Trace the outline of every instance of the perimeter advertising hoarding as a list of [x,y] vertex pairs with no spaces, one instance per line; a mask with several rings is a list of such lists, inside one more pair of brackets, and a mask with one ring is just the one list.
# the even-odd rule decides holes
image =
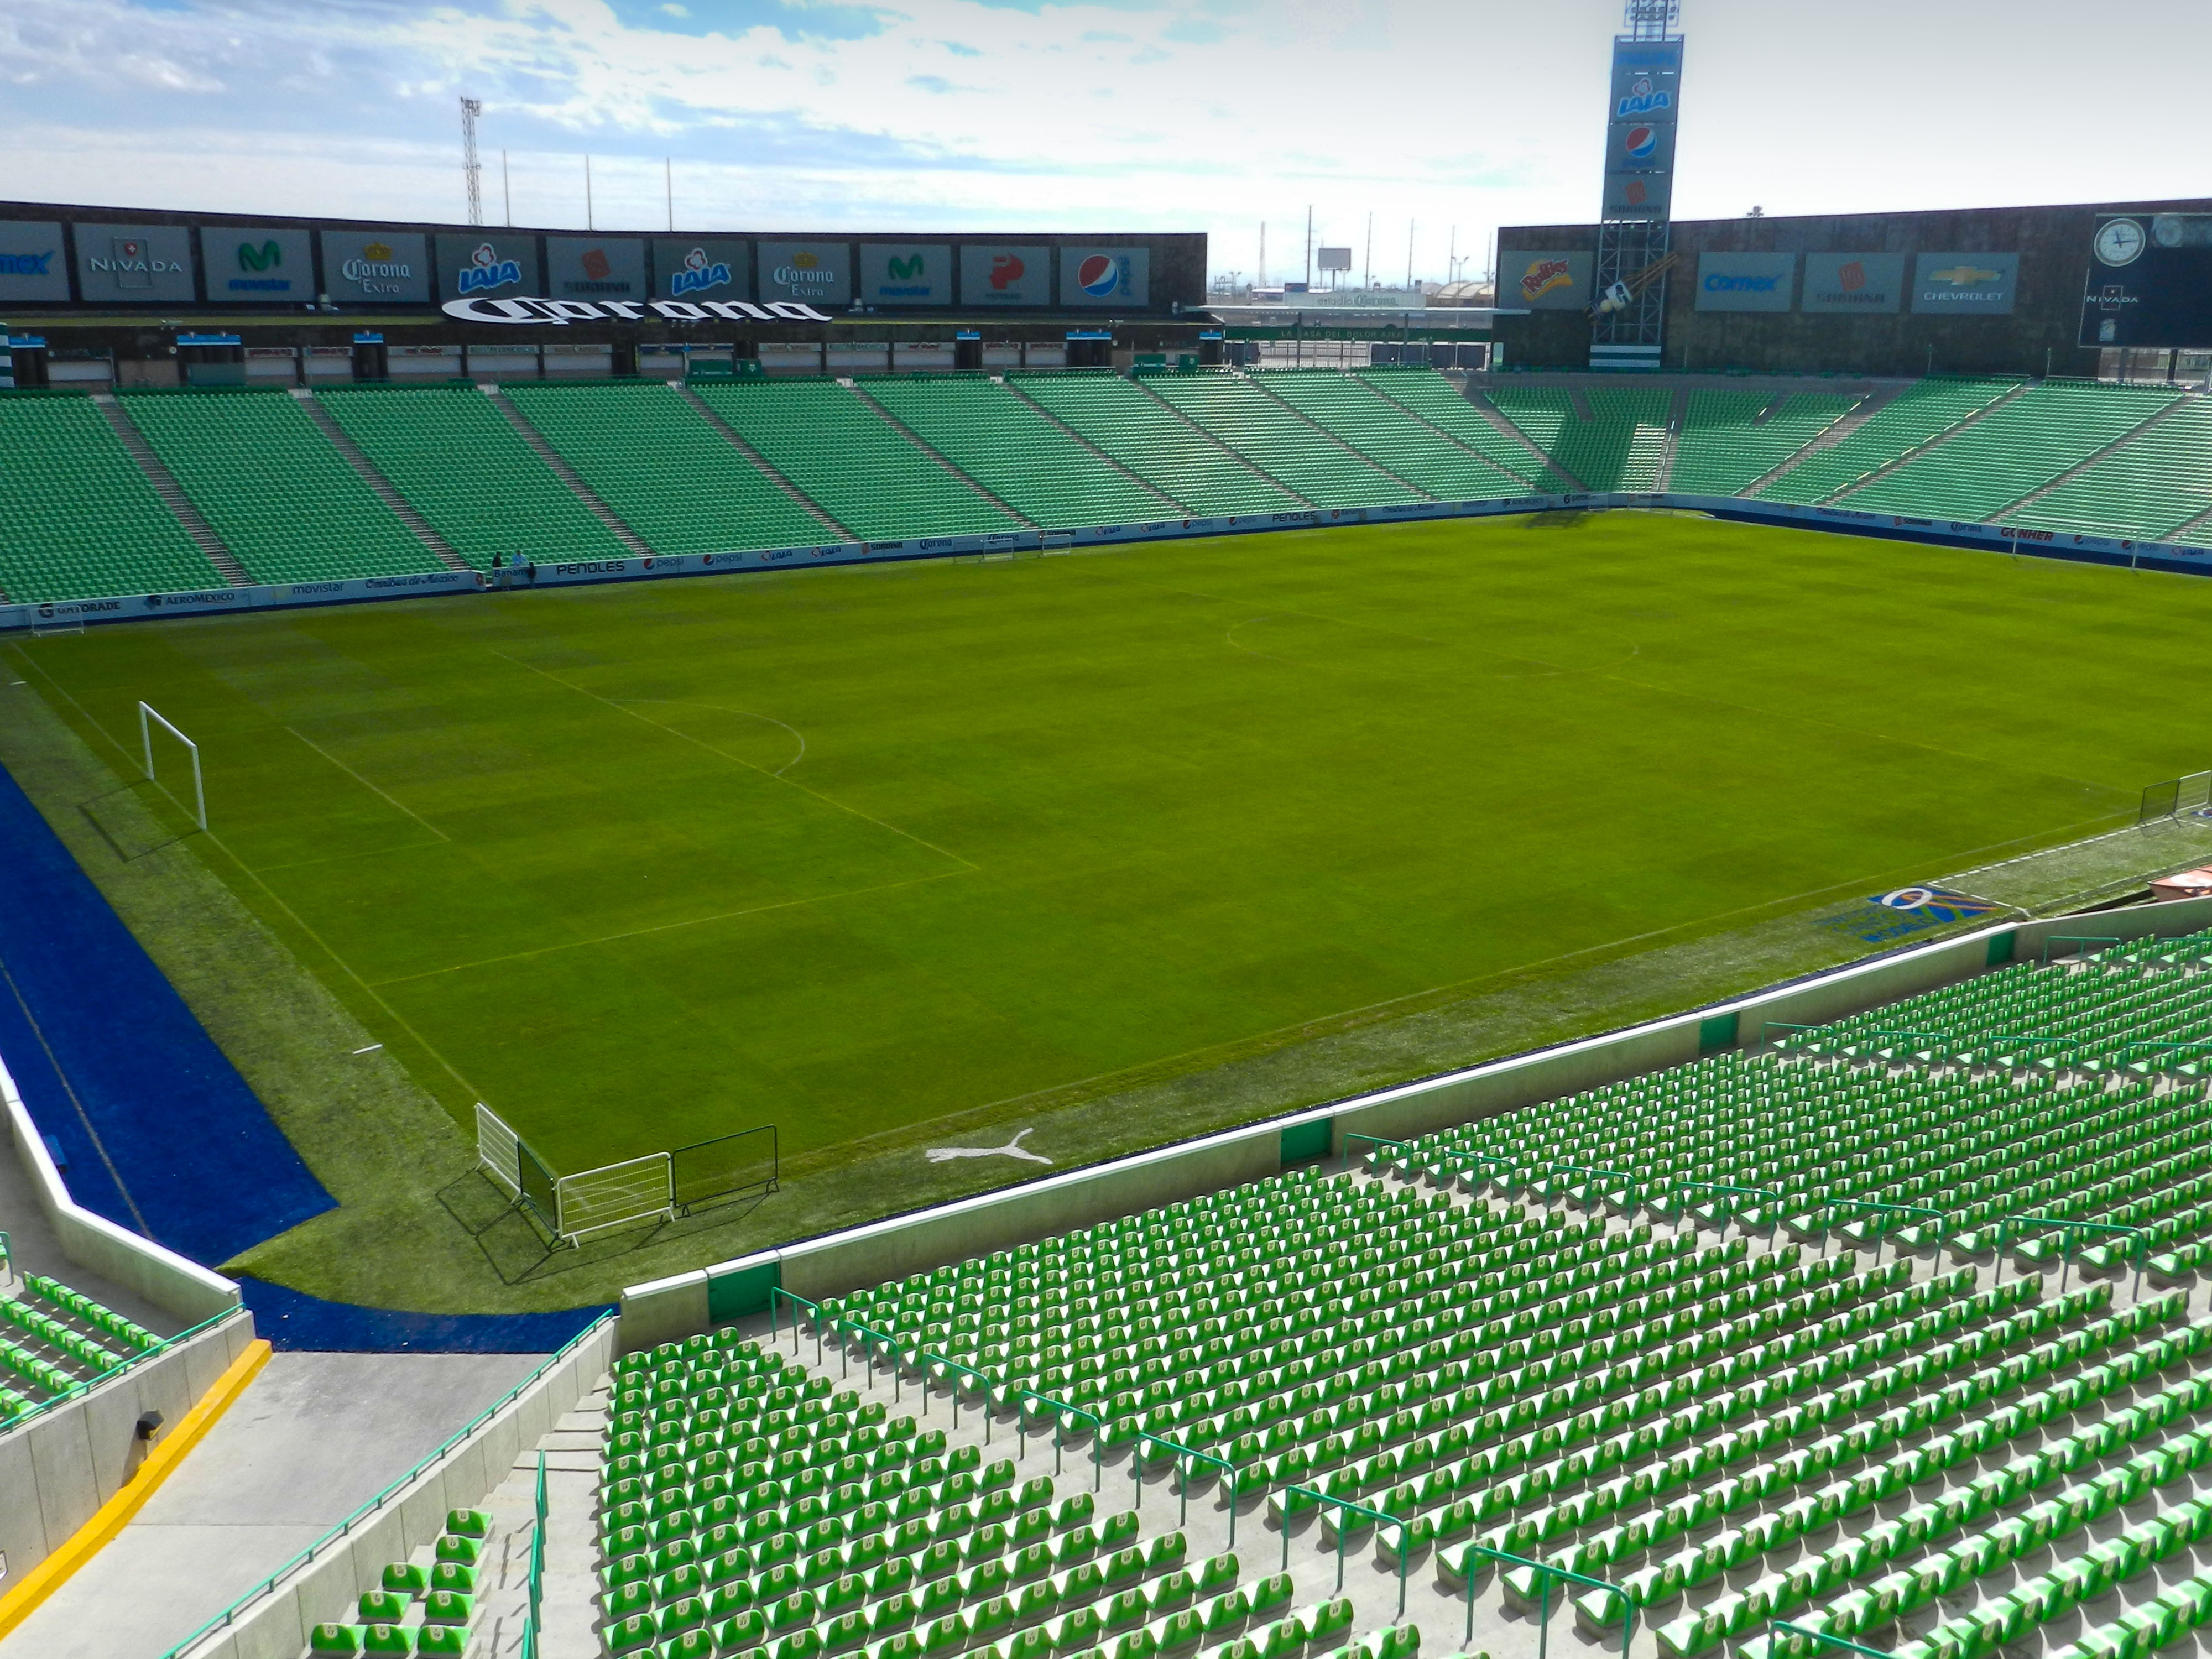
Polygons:
[[652,297],[646,277],[645,246],[641,239],[550,236],[546,240],[547,298],[641,301]]
[[196,298],[189,230],[178,226],[140,227],[100,223],[73,225],[82,298],[88,303],[191,301]]
[[1911,308],[1914,314],[1972,314],[2002,316],[2012,314],[2017,285],[2019,258],[2018,253],[1936,253],[1917,254],[1915,264]]
[[654,292],[658,298],[690,301],[750,299],[751,292],[750,246],[740,239],[657,239],[653,244]]
[[1672,124],[1678,118],[1683,43],[1680,40],[1640,42],[1616,36],[1612,68],[1610,121]]
[[541,295],[535,237],[488,231],[464,235],[439,235],[436,240],[441,296],[446,300]]
[[1591,288],[1595,256],[1589,251],[1515,250],[1499,252],[1500,304],[1510,307],[1516,305],[1535,310],[1584,310],[1592,301]]
[[339,302],[400,304],[428,302],[431,297],[428,238],[418,233],[324,230],[319,234],[325,292]]
[[950,245],[862,243],[860,247],[859,296],[865,304],[891,306],[949,306],[953,301],[954,260]]
[[1052,263],[1048,246],[1006,246],[971,244],[963,246],[960,255],[960,300],[965,307],[1043,308],[1052,304]]
[[69,301],[69,276],[62,228],[58,222],[0,221],[0,302]]
[[1814,314],[1892,314],[1899,311],[1904,288],[1905,257],[1898,253],[1808,253],[1807,258],[1800,309]]
[[1741,252],[1734,253],[1704,253],[1699,256],[1695,308],[1700,312],[1787,313],[1792,308],[1796,257],[1794,253]]
[[1601,216],[1607,220],[1662,220],[1669,216],[1682,52],[1681,41],[1638,41],[1615,38]]
[[207,299],[211,302],[289,301],[310,304],[317,295],[309,233],[301,228],[220,227],[203,225],[200,233]]
[[2212,215],[2100,216],[2093,230],[2079,341],[2081,345],[2195,349],[2212,346]]
[[764,241],[758,243],[758,298],[764,301],[795,301],[820,307],[848,306],[854,295],[850,245],[841,242],[800,242]]
[[1119,307],[1141,308],[1149,305],[1149,248],[1139,247],[1070,245],[1060,248],[1060,301],[1063,306],[1079,307]]

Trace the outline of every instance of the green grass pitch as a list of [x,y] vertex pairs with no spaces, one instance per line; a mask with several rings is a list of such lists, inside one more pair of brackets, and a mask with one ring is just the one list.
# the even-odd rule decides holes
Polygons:
[[[561,1170],[580,1169],[770,1122],[799,1165],[939,1119],[1266,1048],[1447,988],[1780,903],[1939,876],[2005,842],[2068,840],[2131,811],[2142,784],[2207,764],[2207,729],[2189,685],[2212,584],[2087,567],[1626,512],[1583,518],[1468,521],[1149,544],[1105,556],[690,580],[117,627],[19,649],[31,684],[118,771],[143,696],[201,744],[213,835],[197,852],[459,1121],[488,1101]],[[1133,1145],[1171,1138],[1173,1124],[1131,1123]]]

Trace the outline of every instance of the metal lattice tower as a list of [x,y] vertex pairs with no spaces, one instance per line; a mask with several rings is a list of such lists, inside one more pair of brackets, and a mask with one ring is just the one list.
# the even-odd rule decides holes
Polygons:
[[477,138],[477,121],[482,112],[481,100],[463,95],[459,100],[461,118],[468,222],[477,227],[483,223],[480,169]]
[[[1628,296],[1611,309],[1595,309],[1592,319],[1593,367],[1601,355],[1618,360],[1632,355],[1650,360],[1640,366],[1655,367],[1662,346],[1671,240],[1669,216],[1633,219],[1601,218],[1593,287],[1599,296]],[[1674,31],[1680,17],[1680,0],[1626,0],[1623,12],[1624,41],[1659,44],[1680,39]]]

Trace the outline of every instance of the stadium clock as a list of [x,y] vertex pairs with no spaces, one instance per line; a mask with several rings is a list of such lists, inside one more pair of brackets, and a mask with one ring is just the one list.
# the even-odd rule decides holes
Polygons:
[[2096,231],[2094,245],[2096,258],[2107,266],[2121,266],[2131,263],[2142,252],[2147,241],[2142,225],[2134,219],[2119,218],[2106,222]]

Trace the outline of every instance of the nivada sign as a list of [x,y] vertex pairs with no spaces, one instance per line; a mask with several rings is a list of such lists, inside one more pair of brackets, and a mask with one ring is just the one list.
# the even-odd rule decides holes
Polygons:
[[805,303],[779,301],[757,304],[739,301],[580,301],[521,296],[465,298],[448,301],[441,307],[446,314],[464,321],[514,325],[565,325],[574,322],[642,319],[648,315],[680,321],[708,319],[819,322],[832,321],[828,315]]

